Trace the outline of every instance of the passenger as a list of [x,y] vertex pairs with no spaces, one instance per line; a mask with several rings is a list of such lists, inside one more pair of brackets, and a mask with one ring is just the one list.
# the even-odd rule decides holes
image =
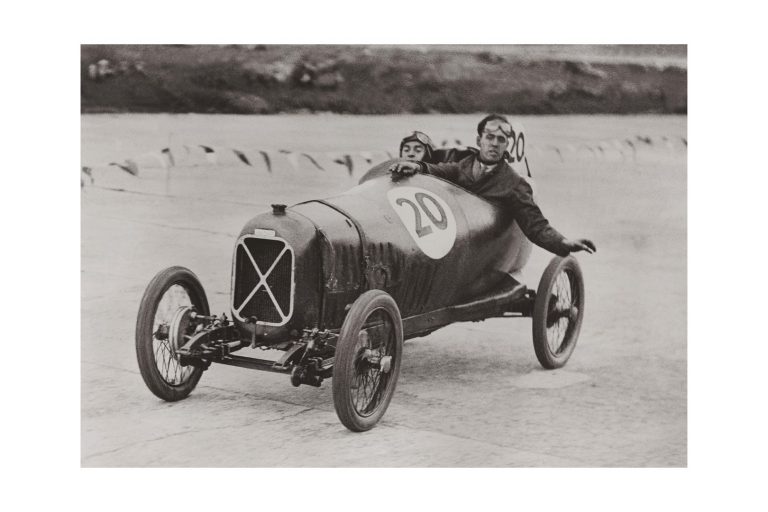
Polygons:
[[480,150],[473,150],[457,162],[439,163],[429,163],[425,161],[401,161],[393,163],[389,168],[394,180],[420,172],[428,173],[446,179],[508,211],[526,236],[532,242],[548,251],[564,257],[571,252],[585,251],[591,253],[597,251],[594,243],[587,239],[567,239],[550,225],[533,199],[531,186],[505,162],[505,157],[512,133],[512,128],[506,117],[496,114],[492,114],[482,119],[477,127],[477,143]]

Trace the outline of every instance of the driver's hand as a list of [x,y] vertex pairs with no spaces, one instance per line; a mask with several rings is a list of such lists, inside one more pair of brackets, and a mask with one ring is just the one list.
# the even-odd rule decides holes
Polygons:
[[396,181],[404,177],[411,176],[417,173],[422,167],[416,162],[404,161],[395,163],[388,169],[391,174],[392,180]]
[[594,243],[590,240],[586,239],[581,239],[573,240],[565,239],[564,244],[568,247],[571,252],[585,251],[590,254],[596,252],[596,247]]

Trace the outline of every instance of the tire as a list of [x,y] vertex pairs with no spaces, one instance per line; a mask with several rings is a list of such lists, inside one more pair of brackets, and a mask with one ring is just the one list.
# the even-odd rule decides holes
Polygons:
[[173,357],[171,345],[168,334],[163,340],[163,335],[156,336],[159,325],[166,324],[166,334],[173,319],[181,308],[193,306],[197,313],[209,315],[209,308],[206,295],[196,275],[184,267],[170,267],[159,272],[150,282],[141,300],[136,326],[136,349],[139,368],[143,379],[148,388],[159,398],[171,402],[180,400],[188,396],[198,383],[203,370],[198,367],[180,365],[177,358]]
[[[342,424],[350,430],[356,432],[366,431],[374,427],[384,414],[393,396],[399,374],[402,356],[403,338],[402,320],[398,307],[390,295],[380,290],[371,290],[364,293],[354,302],[343,323],[336,347],[333,374],[333,395],[335,410]],[[377,365],[372,362],[371,355],[380,359]]]
[[564,258],[558,257],[553,258],[545,269],[538,287],[534,304],[532,328],[534,349],[539,362],[545,369],[556,369],[565,365],[573,352],[579,335],[584,313],[584,283],[581,269],[575,257],[569,256]]

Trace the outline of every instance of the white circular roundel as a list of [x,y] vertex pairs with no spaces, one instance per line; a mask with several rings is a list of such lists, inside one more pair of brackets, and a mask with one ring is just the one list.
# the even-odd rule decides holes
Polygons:
[[387,193],[387,197],[393,209],[398,215],[405,227],[420,249],[428,256],[433,259],[439,259],[446,255],[453,246],[456,238],[456,220],[451,210],[446,202],[434,193],[427,190],[415,187],[402,186],[391,189]]

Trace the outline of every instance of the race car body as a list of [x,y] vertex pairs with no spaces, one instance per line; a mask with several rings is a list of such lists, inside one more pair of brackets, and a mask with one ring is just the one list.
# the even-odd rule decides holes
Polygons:
[[[526,265],[532,246],[508,213],[454,184],[430,175],[417,175],[394,181],[386,171],[391,161],[369,171],[369,178],[350,190],[330,198],[307,201],[289,207],[280,204],[248,221],[240,232],[232,255],[231,317],[210,315],[206,294],[196,275],[184,267],[170,267],[159,272],[150,282],[141,301],[136,327],[136,351],[141,374],[150,391],[167,402],[183,399],[195,388],[204,370],[214,363],[289,374],[292,385],[320,386],[324,380],[332,377],[334,404],[339,420],[352,431],[370,430],[384,414],[393,395],[403,355],[403,340],[424,335],[454,322],[500,317],[531,317],[535,354],[545,368],[559,368],[567,362],[574,348],[583,316],[584,288],[580,267],[574,257],[555,257],[545,271],[536,291],[509,277]],[[278,360],[234,353],[247,348],[283,351]]]
[[420,174],[406,181],[394,181],[385,175],[365,182],[338,196],[301,203],[288,208],[276,204],[271,212],[259,215],[248,222],[240,233],[234,256],[232,287],[232,312],[238,327],[249,337],[254,333],[265,342],[281,342],[307,327],[339,329],[346,314],[345,308],[367,289],[380,289],[392,296],[404,318],[467,302],[484,294],[496,285],[504,272],[522,269],[530,252],[530,244],[510,217],[486,201],[440,178]]

